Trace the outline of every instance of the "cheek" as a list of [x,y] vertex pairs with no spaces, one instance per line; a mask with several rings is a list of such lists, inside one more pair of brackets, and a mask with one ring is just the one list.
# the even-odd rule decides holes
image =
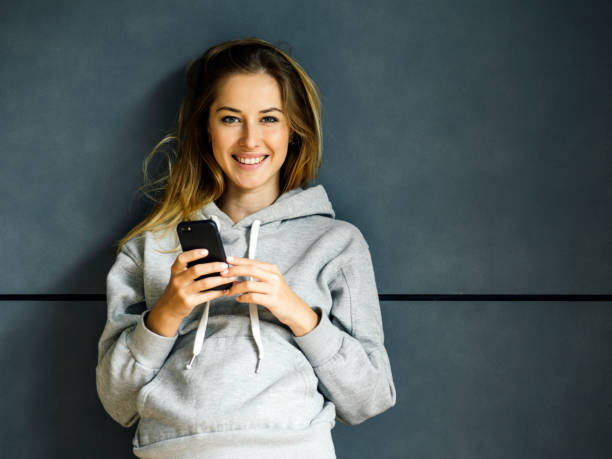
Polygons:
[[280,152],[281,151],[286,151],[288,147],[288,143],[289,139],[288,133],[283,131],[279,131],[272,134],[270,138],[272,144],[274,144],[276,150]]
[[226,151],[226,150],[222,143],[217,139],[215,139],[210,144],[212,151],[212,155],[218,165],[225,171],[225,165],[228,161],[227,155],[223,153]]
[[232,145],[234,141],[232,137],[228,132],[221,130],[211,130],[211,143],[215,156],[221,155]]

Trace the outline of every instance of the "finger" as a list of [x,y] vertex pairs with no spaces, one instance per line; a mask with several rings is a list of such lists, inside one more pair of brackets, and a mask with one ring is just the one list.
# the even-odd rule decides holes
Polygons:
[[252,264],[260,267],[261,268],[270,272],[276,272],[276,273],[280,272],[278,268],[275,264],[264,262],[259,260],[230,256],[226,257],[226,261],[232,265],[241,265]]
[[209,254],[207,249],[194,249],[187,251],[183,252],[177,256],[171,268],[171,273],[179,273],[187,269],[187,264],[192,261],[205,257]]
[[226,270],[227,264],[220,262],[212,262],[210,263],[205,263],[197,264],[177,274],[174,274],[172,280],[177,287],[183,287],[188,286],[198,279],[200,277],[204,275],[213,274],[221,271]]
[[203,275],[215,273],[222,272],[227,270],[229,266],[225,263],[221,262],[211,262],[207,263],[200,263],[193,266],[187,269],[181,276],[184,276],[192,281]]
[[266,307],[269,307],[268,302],[270,298],[269,296],[264,294],[258,293],[247,293],[249,294],[244,294],[236,298],[237,302],[248,303],[252,303],[259,304]]
[[271,292],[270,285],[264,282],[252,281],[243,281],[235,283],[227,290],[226,295],[231,296],[246,293],[262,293],[267,294]]
[[195,294],[198,298],[199,303],[197,304],[201,304],[212,300],[220,297],[224,295],[224,291],[220,290],[208,290],[208,291],[201,293],[195,293]]
[[188,288],[195,293],[204,291],[209,290],[220,285],[231,283],[236,278],[225,278],[218,276],[212,276],[195,282]]
[[227,269],[227,273],[222,273],[221,276],[249,276],[260,280],[266,282],[274,282],[278,280],[278,274],[268,271],[256,265],[242,265],[238,266],[233,266]]

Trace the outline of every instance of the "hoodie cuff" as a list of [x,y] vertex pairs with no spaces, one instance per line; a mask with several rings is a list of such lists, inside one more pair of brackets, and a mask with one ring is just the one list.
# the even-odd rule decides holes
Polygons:
[[319,315],[320,319],[318,325],[311,331],[305,335],[298,337],[294,336],[293,338],[313,367],[317,367],[324,363],[335,355],[341,348],[343,338],[341,332],[333,325],[325,312],[318,305],[311,308]]
[[178,333],[173,337],[164,337],[153,332],[147,328],[144,321],[146,316],[150,310],[147,310],[142,314],[136,326],[130,335],[128,335],[128,347],[137,362],[146,367],[157,369],[161,367],[167,358],[178,338]]

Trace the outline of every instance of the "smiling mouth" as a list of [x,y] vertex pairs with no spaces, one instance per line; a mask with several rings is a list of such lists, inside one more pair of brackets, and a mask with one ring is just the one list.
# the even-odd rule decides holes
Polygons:
[[268,156],[269,155],[264,155],[257,157],[241,157],[234,155],[232,155],[233,158],[240,163],[249,165],[258,164],[265,160]]

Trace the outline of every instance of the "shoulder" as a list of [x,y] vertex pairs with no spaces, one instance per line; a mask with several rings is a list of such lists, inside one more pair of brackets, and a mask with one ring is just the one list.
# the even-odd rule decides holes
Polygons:
[[369,246],[362,232],[357,226],[350,222],[325,216],[312,216],[312,223],[317,225],[320,237],[324,239],[335,247],[339,253],[351,254],[357,252],[369,252]]
[[148,230],[130,238],[121,248],[121,252],[132,258],[136,263],[142,263],[147,258],[146,254],[150,252],[163,252],[176,251],[180,252],[180,243],[175,231],[171,228],[160,230]]
[[141,264],[143,259],[145,242],[144,241],[146,237],[145,234],[140,234],[129,239],[121,246],[119,253],[127,256],[132,259],[135,263]]
[[337,232],[343,235],[347,238],[356,242],[362,243],[367,245],[364,237],[361,231],[357,226],[350,222],[344,220],[340,220],[334,219],[334,227]]

